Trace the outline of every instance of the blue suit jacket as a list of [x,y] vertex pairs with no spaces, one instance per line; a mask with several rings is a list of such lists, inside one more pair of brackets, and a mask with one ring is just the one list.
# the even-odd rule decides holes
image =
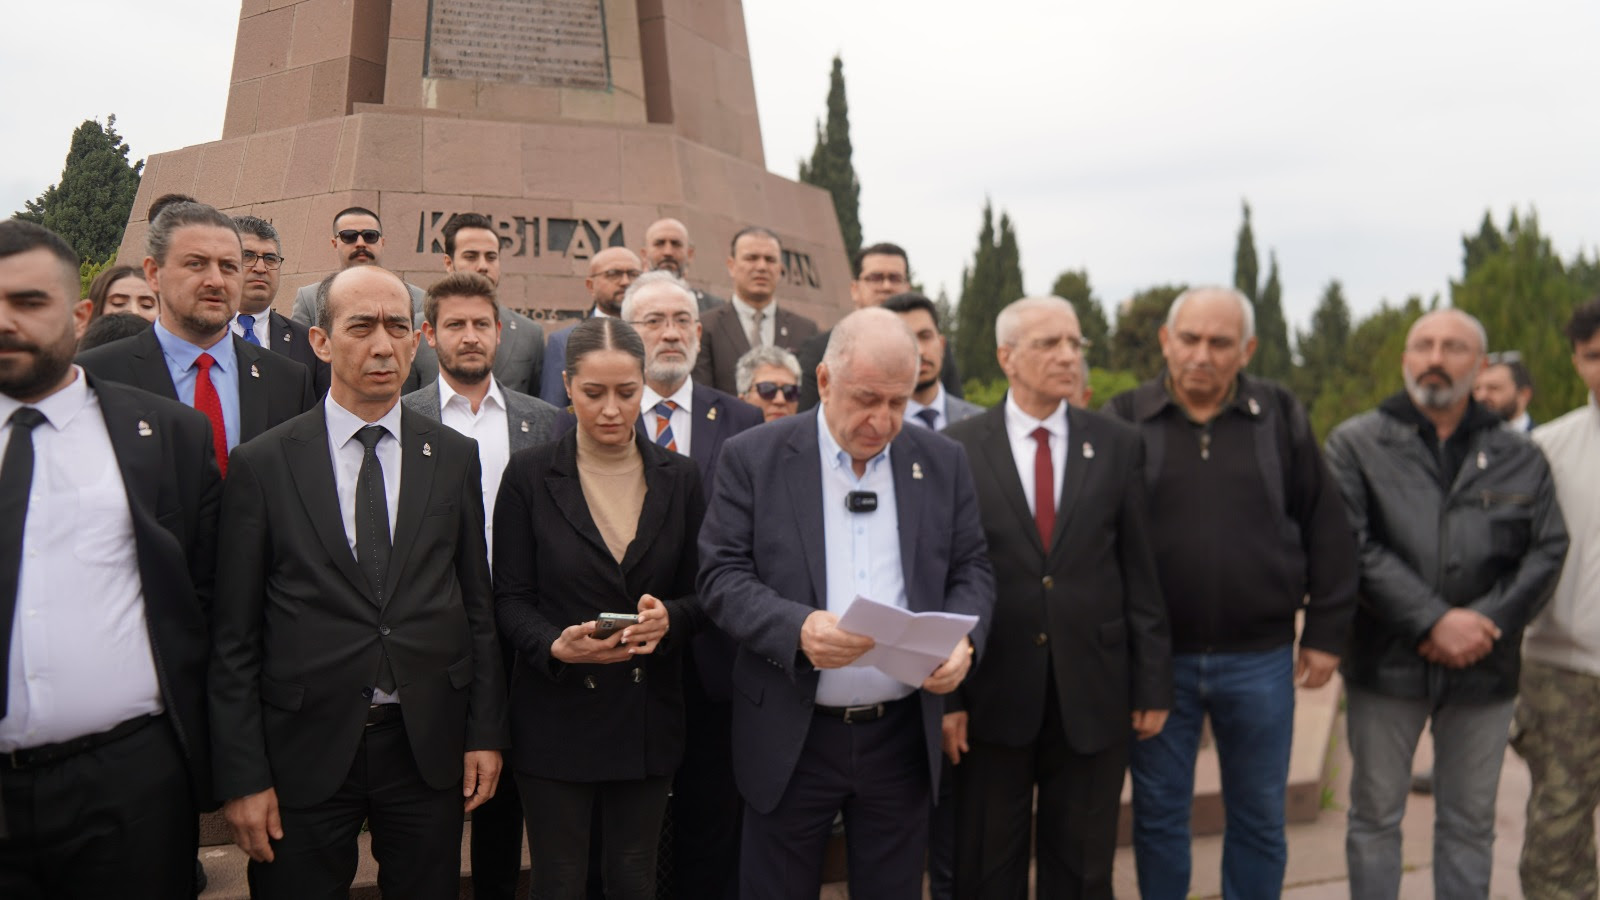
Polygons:
[[[796,767],[812,718],[819,673],[799,649],[801,625],[814,610],[827,608],[821,477],[815,410],[749,430],[724,444],[712,498],[700,535],[701,570],[697,586],[704,609],[739,645],[733,669],[733,740],[736,781],[745,798],[760,813],[775,810]],[[971,473],[962,446],[926,429],[905,426],[892,444],[891,455],[906,594],[912,611],[939,610],[980,616],[971,639],[981,653],[994,600],[994,586]],[[940,728],[945,698],[919,691],[929,771],[935,793],[939,776]]]

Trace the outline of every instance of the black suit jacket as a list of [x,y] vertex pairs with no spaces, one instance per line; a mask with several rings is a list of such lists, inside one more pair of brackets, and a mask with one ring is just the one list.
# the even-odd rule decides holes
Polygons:
[[[729,394],[736,394],[736,366],[739,359],[752,348],[735,306],[731,301],[706,310],[701,318],[702,328],[701,347],[693,368],[693,378],[698,383],[708,385]],[[780,303],[774,317],[774,345],[795,352],[819,331],[815,321],[789,310]]]
[[[519,773],[566,781],[634,779],[673,774],[685,742],[680,651],[702,620],[693,591],[698,561],[695,542],[705,509],[698,474],[691,461],[636,435],[647,488],[636,534],[619,564],[593,521],[577,469],[577,434],[570,430],[558,440],[514,453],[505,471],[495,509],[495,591],[498,623],[518,655],[511,690],[514,766]],[[555,660],[549,649],[564,628],[609,612],[632,613],[646,592],[663,601],[669,612],[669,634],[653,653],[620,663],[571,665]]]
[[210,651],[209,621],[216,564],[217,523],[223,482],[213,452],[210,424],[204,415],[178,402],[89,375],[87,384],[97,395],[127,494],[146,613],[146,624],[166,715],[163,721],[173,729],[188,763],[195,800],[204,809],[214,808],[210,740],[204,683]]
[[[776,809],[796,767],[812,720],[818,673],[799,649],[800,630],[808,615],[828,606],[820,457],[816,412],[777,420],[739,435],[726,445],[700,539],[702,568],[698,584],[701,601],[711,619],[739,644],[733,668],[733,754],[736,780],[745,799],[762,814]],[[995,585],[983,541],[970,470],[962,447],[927,429],[909,425],[892,442],[890,456],[907,601],[911,611],[941,611],[978,615],[979,623],[970,635],[982,662]],[[937,796],[943,698],[920,690],[918,697],[932,790]]]
[[326,395],[331,383],[331,365],[316,356],[309,342],[309,329],[306,325],[270,310],[268,331],[271,349],[305,366],[311,374],[315,399]]
[[1054,675],[1067,742],[1077,753],[1092,754],[1129,739],[1131,711],[1172,707],[1172,674],[1168,623],[1148,537],[1140,435],[1133,427],[1097,413],[1070,408],[1065,473],[1059,491],[1055,529],[1048,550],[1043,546],[1024,494],[1005,427],[1004,403],[980,415],[950,426],[943,432],[968,450],[996,581],[996,603],[987,654],[953,698],[949,707],[969,712],[969,735],[976,740],[1016,747],[1035,741],[1043,721],[1047,670]]
[[[286,356],[250,344],[230,333],[239,363],[240,446],[269,429],[298,415],[315,404],[311,376],[303,365]],[[159,342],[153,330],[145,332],[80,353],[76,361],[87,371],[102,380],[127,384],[176,401],[177,394]]]
[[303,808],[326,800],[345,779],[353,762],[382,655],[387,651],[404,711],[404,726],[422,779],[435,789],[446,788],[461,781],[464,751],[507,747],[504,674],[496,640],[485,538],[479,455],[474,441],[406,409],[401,412],[402,471],[386,600],[381,608],[348,543],[336,491],[323,405],[234,450],[224,493],[209,691],[218,794],[226,800],[275,787],[282,804]]

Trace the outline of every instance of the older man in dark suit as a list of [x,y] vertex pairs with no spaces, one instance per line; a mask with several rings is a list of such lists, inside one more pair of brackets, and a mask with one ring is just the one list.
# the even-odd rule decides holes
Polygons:
[[0,718],[0,895],[8,898],[183,897],[193,895],[197,810],[213,806],[204,682],[220,482],[206,417],[179,403],[88,375],[72,363],[73,348],[90,315],[90,300],[78,301],[78,258],[60,237],[36,224],[0,222],[0,378]]
[[182,201],[166,207],[150,226],[144,263],[146,278],[163,298],[160,317],[150,331],[83,352],[77,362],[97,378],[128,384],[195,407],[212,422],[217,460],[225,476],[230,450],[304,411],[315,403],[311,375],[301,363],[251,344],[229,332],[240,301],[243,283],[242,244],[234,220],[210,206]]
[[[945,752],[956,765],[958,830],[956,897],[1017,899],[1027,896],[1030,844],[1037,845],[1037,897],[1110,899],[1119,801],[1131,740],[1159,734],[1172,701],[1172,670],[1167,620],[1147,533],[1140,434],[1129,425],[1068,405],[1079,389],[1082,338],[1076,315],[1067,301],[1052,297],[1020,299],[1002,311],[996,322],[999,361],[1011,384],[1004,404],[946,430],[969,454],[998,587],[988,658],[953,698],[945,724]],[[1037,786],[1037,840],[1030,835]]]
[[[839,323],[820,369],[821,409],[750,430],[727,443],[701,537],[700,596],[709,616],[740,645],[733,669],[735,774],[746,802],[739,892],[742,898],[815,898],[820,888],[823,849],[836,812],[845,814],[852,896],[880,898],[921,898],[928,806],[937,786],[943,696],[959,686],[983,642],[994,591],[969,468],[961,447],[923,429],[900,427],[918,369],[915,342],[895,315],[876,309],[857,312]],[[980,623],[920,685],[902,684],[874,668],[850,666],[874,645],[870,638],[838,629],[839,617],[857,596],[916,611],[940,611],[978,615]]]
[[398,394],[417,341],[404,283],[382,268],[365,265],[333,277],[312,341],[333,368],[333,384],[323,404],[239,449],[224,495],[210,690],[217,791],[236,841],[250,855],[251,895],[260,898],[326,897],[345,892],[356,871],[356,842],[363,820],[371,829],[381,891],[390,896],[445,898],[458,894],[461,816],[493,796],[508,735],[503,668],[493,619],[478,450],[473,441],[401,407]]

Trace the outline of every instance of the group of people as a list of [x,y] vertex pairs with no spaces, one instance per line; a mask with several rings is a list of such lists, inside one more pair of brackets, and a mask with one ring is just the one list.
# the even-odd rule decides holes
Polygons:
[[[1600,789],[1589,697],[1600,697],[1600,635],[1593,623],[1600,406],[1520,434],[1522,377],[1466,313],[1429,311],[1406,336],[1402,390],[1318,443],[1292,394],[1244,371],[1256,347],[1251,301],[1229,288],[1193,288],[1175,299],[1159,332],[1166,371],[1090,412],[1083,334],[1071,303],[1056,297],[1019,298],[994,323],[1006,398],[991,410],[963,401],[936,305],[911,290],[905,250],[874,243],[852,259],[852,312],[828,331],[783,305],[781,238],[756,225],[733,236],[726,301],[685,283],[695,247],[681,221],[653,222],[640,252],[609,246],[589,259],[587,315],[556,333],[498,302],[501,240],[489,218],[463,213],[444,227],[443,274],[425,290],[382,268],[383,225],[370,209],[345,209],[331,223],[340,269],[274,311],[284,255],[271,223],[170,196],[152,210],[143,267],[107,270],[80,301],[77,257],[57,235],[27,222],[0,222],[0,896],[192,896],[197,811],[222,806],[258,897],[343,896],[354,876],[364,826],[388,897],[456,897],[463,818],[470,812],[474,896],[513,897],[526,833],[534,897],[816,898],[826,845],[842,821],[852,896],[998,898],[1042,897],[1109,897],[1123,775],[1131,771],[1137,881],[1147,898],[1187,896],[1194,766],[1207,718],[1223,772],[1225,896],[1277,897],[1287,862],[1284,814],[1296,688],[1345,677],[1353,771],[1347,849],[1354,897],[1396,897],[1401,871],[1399,826],[1421,729],[1435,733],[1436,885],[1440,897],[1487,896],[1496,783],[1508,735],[1535,775],[1522,877],[1529,897],[1594,895],[1593,814]],[[859,601],[973,617],[973,629],[915,684],[869,666],[874,640],[839,625]],[[1600,393],[1600,298],[1576,309],[1567,330],[1578,376]],[[673,861],[657,859],[670,809]]]

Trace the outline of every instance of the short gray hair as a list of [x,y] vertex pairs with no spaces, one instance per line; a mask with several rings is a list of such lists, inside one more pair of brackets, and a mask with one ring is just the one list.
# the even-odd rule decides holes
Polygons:
[[920,354],[914,335],[899,315],[877,307],[869,307],[851,313],[838,322],[832,330],[822,362],[828,368],[832,378],[839,378],[856,353],[857,346],[864,337],[872,335],[884,336],[897,334],[904,337],[906,362],[914,381],[917,373]]
[[1235,288],[1223,286],[1210,285],[1186,289],[1171,302],[1164,325],[1170,330],[1175,327],[1177,317],[1182,306],[1189,300],[1195,297],[1214,294],[1227,296],[1235,300],[1240,310],[1242,323],[1241,342],[1247,342],[1256,336],[1254,305],[1250,298]]
[[692,290],[687,283],[668,270],[654,270],[643,274],[632,282],[626,290],[620,309],[621,317],[624,321],[631,321],[635,297],[643,290],[664,286],[677,290],[687,299],[689,310],[697,321],[699,317],[698,303]]
[[1020,338],[1021,317],[1024,312],[1045,309],[1060,309],[1064,308],[1076,318],[1076,310],[1068,300],[1052,295],[1021,298],[1009,304],[1001,310],[996,319],[995,332],[997,346],[1015,346]]
[[798,381],[801,377],[801,369],[799,361],[793,353],[775,345],[765,345],[753,349],[741,356],[736,364],[736,382],[737,394],[741,397],[749,391],[756,371],[765,366],[780,367],[790,372]]
[[174,232],[184,227],[205,225],[217,227],[238,234],[238,228],[233,219],[212,206],[196,202],[178,202],[165,206],[150,225],[146,240],[146,254],[155,259],[158,265],[164,264]]

